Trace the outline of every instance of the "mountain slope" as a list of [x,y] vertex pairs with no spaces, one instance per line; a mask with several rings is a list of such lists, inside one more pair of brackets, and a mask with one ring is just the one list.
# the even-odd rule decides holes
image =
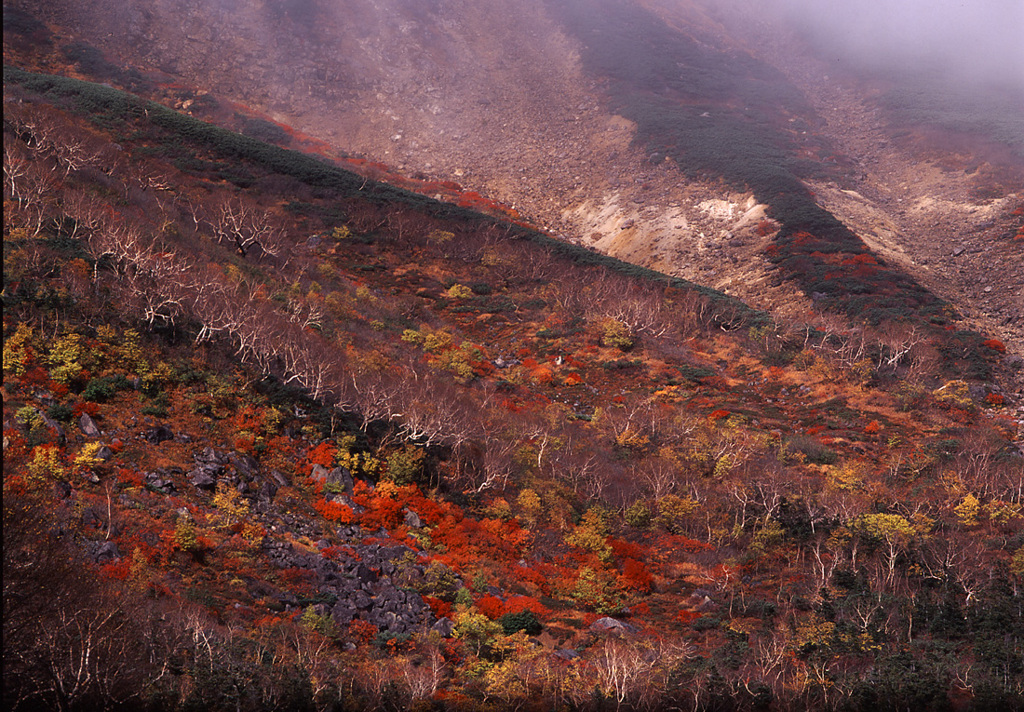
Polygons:
[[[79,710],[105,705],[162,709],[319,708],[599,706],[613,699],[637,709],[722,703],[792,709],[858,703],[882,691],[902,705],[1010,703],[1020,691],[1019,636],[991,633],[1020,628],[1021,512],[1019,429],[998,386],[938,380],[924,343],[902,352],[898,333],[790,331],[722,295],[653,274],[481,214],[373,182],[325,162],[228,132],[104,86],[8,69],[5,75],[4,455],[4,693],[10,701]],[[72,675],[84,625],[94,651],[87,681],[64,693],[51,680]],[[984,361],[996,367],[1003,345],[992,341]],[[813,682],[815,669],[828,669],[829,684]]]

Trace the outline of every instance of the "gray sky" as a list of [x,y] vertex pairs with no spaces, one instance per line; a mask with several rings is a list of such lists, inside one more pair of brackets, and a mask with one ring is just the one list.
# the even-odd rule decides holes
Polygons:
[[774,0],[789,10],[791,23],[811,33],[820,49],[826,54],[834,54],[836,58],[854,59],[879,69],[936,68],[950,76],[972,81],[991,79],[1012,84],[1024,90],[1024,0]]

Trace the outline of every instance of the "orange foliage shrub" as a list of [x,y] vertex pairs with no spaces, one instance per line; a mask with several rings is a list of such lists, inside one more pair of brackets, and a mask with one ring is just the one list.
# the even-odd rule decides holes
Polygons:
[[453,608],[451,603],[442,600],[431,596],[422,596],[424,601],[430,608],[436,618],[451,618]]
[[336,450],[332,443],[325,441],[311,449],[307,455],[307,459],[310,465],[310,471],[313,465],[320,465],[328,468],[333,467]]
[[876,434],[881,431],[881,426],[877,420],[873,420],[866,426],[864,430],[865,434]]
[[727,410],[723,409],[719,409],[712,412],[708,417],[709,419],[713,421],[728,417],[731,413]]
[[490,595],[486,595],[478,599],[475,603],[480,612],[489,618],[494,620],[505,614],[505,604],[500,598]]
[[650,592],[653,582],[653,576],[642,562],[631,558],[626,558],[623,563],[623,573],[621,577],[622,583],[628,588],[645,593]]
[[353,510],[349,507],[341,503],[320,499],[314,502],[314,509],[323,517],[329,521],[345,524],[353,522]]
[[528,596],[511,596],[504,604],[504,612],[513,614],[525,611],[531,611],[539,619],[543,620],[552,612],[535,598]]

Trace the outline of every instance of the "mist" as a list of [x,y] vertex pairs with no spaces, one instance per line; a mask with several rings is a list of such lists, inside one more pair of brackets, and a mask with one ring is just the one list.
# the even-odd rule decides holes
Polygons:
[[980,82],[1008,87],[1024,92],[1024,0],[775,0],[783,9],[789,23],[803,33],[825,58],[873,71],[895,75],[910,72],[937,74],[948,80],[969,84]]

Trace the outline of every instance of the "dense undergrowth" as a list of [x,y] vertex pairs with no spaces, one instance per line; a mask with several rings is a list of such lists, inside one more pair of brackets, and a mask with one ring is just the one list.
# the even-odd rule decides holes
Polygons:
[[[104,87],[5,71],[4,316],[4,707],[196,709],[1017,709],[1024,687],[1024,548],[1019,431],[996,384],[942,377],[940,345],[899,324],[852,330],[823,313],[807,324],[778,324],[727,298],[560,243],[495,218],[367,181],[323,162],[208,126]],[[994,364],[1003,346],[990,339],[975,358]]]

